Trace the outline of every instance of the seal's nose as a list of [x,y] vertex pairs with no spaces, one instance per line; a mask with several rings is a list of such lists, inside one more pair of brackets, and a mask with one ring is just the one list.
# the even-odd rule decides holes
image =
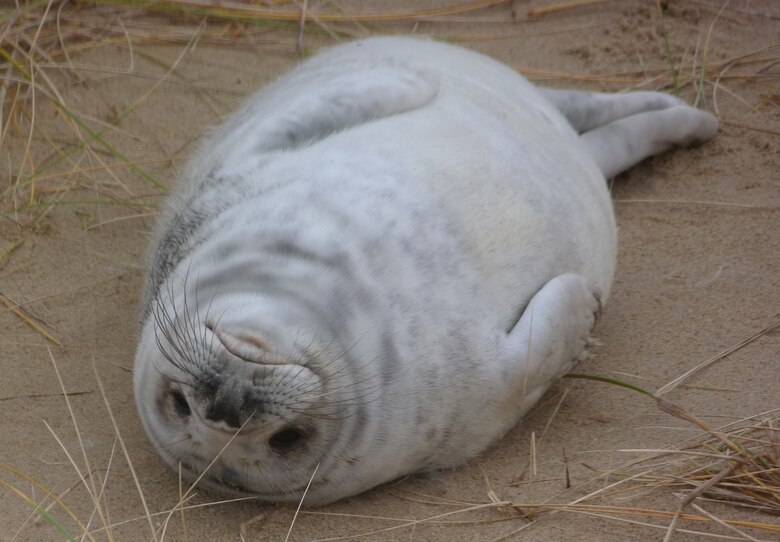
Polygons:
[[215,391],[212,401],[206,407],[205,417],[212,421],[223,422],[232,428],[240,428],[251,414],[251,412],[247,412],[245,408],[247,401],[246,393],[240,386],[226,382]]

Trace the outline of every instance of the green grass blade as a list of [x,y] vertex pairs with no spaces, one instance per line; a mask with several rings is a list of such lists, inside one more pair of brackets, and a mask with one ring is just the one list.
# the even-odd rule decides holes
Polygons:
[[596,375],[592,375],[573,373],[568,373],[563,376],[563,378],[576,379],[580,379],[596,381],[619,386],[641,393],[650,397],[655,397],[654,394],[638,386],[631,383],[608,377]]
[[123,206],[153,210],[158,208],[157,204],[153,204],[130,200],[97,200],[85,199],[83,200],[71,200],[43,201],[33,204],[21,206],[11,211],[6,211],[2,216],[11,216],[14,212],[18,212],[30,209],[46,208],[51,206],[72,205],[100,205]]
[[20,490],[11,484],[4,480],[0,479],[0,485],[4,485],[6,487],[22,499],[27,504],[33,508],[34,512],[40,514],[70,542],[76,542],[76,538],[64,527],[44,508],[40,504],[35,502]]
[[660,2],[657,2],[657,7],[660,19],[660,30],[663,41],[664,48],[671,71],[674,85],[674,95],[679,97],[680,91],[679,71],[675,65],[672,55],[671,46],[669,42],[669,37],[665,22],[665,18],[664,9]]
[[93,139],[105,147],[110,153],[123,162],[131,169],[157,188],[166,192],[168,191],[168,187],[163,183],[156,179],[128,158],[115,147],[102,138],[102,132],[97,132],[88,127],[79,117],[63,104],[54,101],[53,103],[72,119],[73,121],[89,135],[91,139],[87,140],[84,145]]
[[[101,137],[104,131],[97,131],[93,130],[77,115],[62,103],[52,97],[47,95],[48,101],[72,120],[83,130],[89,135],[89,138],[76,148],[82,148],[92,141],[96,141],[108,150],[114,157],[123,162],[131,169],[142,177],[148,182],[162,191],[167,192],[168,188],[165,184],[159,181],[132,161],[111,144]],[[4,48],[0,47],[0,57],[9,62],[14,68],[18,72],[28,81],[32,81],[32,75],[20,64]],[[54,166],[65,157],[61,154],[38,170],[39,172]],[[32,176],[24,180],[23,182],[29,182]],[[64,156],[68,156],[67,151]],[[75,152],[74,149],[69,152]]]

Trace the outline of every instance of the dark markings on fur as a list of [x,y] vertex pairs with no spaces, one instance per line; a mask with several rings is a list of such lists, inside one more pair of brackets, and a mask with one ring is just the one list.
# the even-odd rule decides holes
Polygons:
[[381,352],[382,360],[380,365],[382,368],[381,375],[382,385],[386,388],[390,388],[392,384],[392,380],[398,376],[398,373],[401,369],[399,352],[395,345],[393,338],[389,333],[385,332],[382,336],[381,341]]
[[340,125],[332,119],[325,119],[299,118],[291,114],[288,118],[279,121],[283,126],[267,135],[255,149],[259,152],[268,152],[278,150],[287,150],[294,149],[309,145],[326,138],[333,133],[350,127],[350,125]]
[[[173,216],[155,249],[145,287],[141,321],[142,325],[150,315],[153,300],[160,294],[160,288],[176,267],[189,253],[206,239],[202,234],[203,226],[232,205],[235,197],[229,198],[223,194],[229,194],[230,182],[209,175],[199,187],[196,194],[183,206],[183,210]],[[219,189],[223,197],[213,198],[211,192]],[[216,199],[216,203],[205,204]]]
[[277,240],[263,247],[263,254],[279,256],[286,259],[296,259],[306,261],[313,263],[318,263],[341,272],[343,276],[349,276],[350,265],[349,256],[344,252],[339,250],[335,247],[327,247],[319,252],[316,252],[297,243],[292,239]]
[[353,446],[360,441],[361,436],[365,434],[365,430],[368,420],[368,415],[363,408],[359,407],[352,418],[352,425],[346,442],[351,443]]

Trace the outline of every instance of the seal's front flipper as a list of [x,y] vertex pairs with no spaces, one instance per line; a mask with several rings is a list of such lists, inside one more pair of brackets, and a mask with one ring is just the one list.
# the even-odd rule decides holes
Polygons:
[[502,358],[508,378],[512,380],[511,393],[516,399],[511,402],[519,406],[523,414],[539,400],[550,384],[565,374],[583,357],[601,303],[581,275],[569,273],[558,276],[549,281],[531,300],[519,321],[509,334]]
[[[438,92],[438,80],[431,75],[402,66],[377,66],[332,74],[315,74],[314,81],[281,80],[237,115],[226,130],[243,132],[241,142],[251,143],[253,152],[263,152],[293,148],[320,140],[332,134],[363,123],[420,108],[432,101]],[[251,124],[243,119],[252,119]]]
[[628,169],[647,157],[657,154],[677,145],[686,145],[705,141],[714,136],[718,129],[718,120],[711,114],[686,105],[680,105],[661,110],[645,112],[626,117],[584,133],[579,137],[607,179]]

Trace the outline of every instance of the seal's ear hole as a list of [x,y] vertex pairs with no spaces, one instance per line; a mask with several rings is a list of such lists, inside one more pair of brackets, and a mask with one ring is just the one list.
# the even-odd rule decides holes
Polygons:
[[275,433],[269,440],[269,444],[272,449],[278,452],[287,452],[293,450],[303,443],[305,436],[303,432],[296,428],[288,428]]
[[171,393],[173,404],[175,410],[180,416],[185,417],[189,416],[191,414],[191,410],[189,405],[184,395],[181,391],[177,390],[173,390]]

